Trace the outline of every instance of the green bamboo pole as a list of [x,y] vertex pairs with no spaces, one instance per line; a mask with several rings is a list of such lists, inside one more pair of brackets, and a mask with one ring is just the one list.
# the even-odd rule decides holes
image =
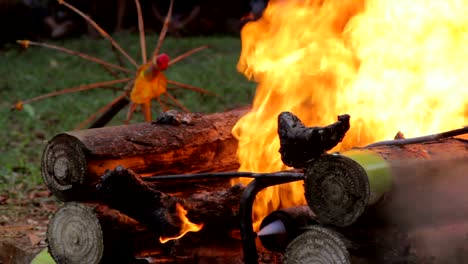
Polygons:
[[[359,149],[341,153],[325,154],[313,161],[305,171],[305,196],[308,204],[317,217],[317,222],[343,227],[351,225],[363,214],[367,207],[372,206],[375,210],[376,217],[390,218],[404,225],[414,225],[415,219],[419,223],[430,219],[441,222],[461,218],[468,216],[468,210],[457,209],[455,214],[450,209],[450,204],[463,204],[461,201],[468,201],[464,195],[453,195],[460,192],[460,186],[466,186],[468,179],[463,171],[467,163],[468,154],[467,141],[459,139],[448,139],[441,141],[436,141],[423,144],[413,144],[402,147],[398,146],[377,147],[369,149]],[[431,206],[422,206],[419,201],[431,201]],[[465,208],[461,205],[458,208]]]

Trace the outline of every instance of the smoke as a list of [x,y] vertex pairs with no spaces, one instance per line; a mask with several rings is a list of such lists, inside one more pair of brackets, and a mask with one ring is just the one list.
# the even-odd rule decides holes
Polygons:
[[460,159],[453,159],[417,161],[400,161],[392,165],[394,178],[394,189],[387,199],[383,217],[388,223],[397,226],[398,230],[405,234],[409,247],[409,254],[419,257],[424,255],[426,259],[417,259],[416,263],[468,263],[468,157]]

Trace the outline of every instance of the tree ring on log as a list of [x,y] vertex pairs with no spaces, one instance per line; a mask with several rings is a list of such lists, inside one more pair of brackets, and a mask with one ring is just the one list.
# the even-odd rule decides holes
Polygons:
[[331,224],[342,227],[347,226],[355,222],[358,217],[363,213],[370,199],[370,186],[367,174],[363,167],[353,160],[347,157],[339,155],[323,155],[309,165],[305,173],[305,195],[308,205],[316,215],[318,221],[324,224]]
[[72,136],[65,134],[59,134],[49,141],[43,152],[41,170],[43,179],[48,188],[58,197],[63,200],[73,200],[73,197],[80,194],[80,186],[82,186],[84,181],[87,166],[86,157],[84,151],[85,147],[79,140]]
[[90,207],[80,203],[70,202],[56,211],[56,212],[49,222],[47,234],[49,251],[57,263],[81,264],[82,263],[96,264],[100,262],[103,256],[104,248],[103,233],[98,218]]
[[351,264],[350,256],[345,244],[338,234],[331,230],[317,225],[304,228],[307,230],[289,243],[284,254],[284,264],[291,264],[316,263],[331,264]]

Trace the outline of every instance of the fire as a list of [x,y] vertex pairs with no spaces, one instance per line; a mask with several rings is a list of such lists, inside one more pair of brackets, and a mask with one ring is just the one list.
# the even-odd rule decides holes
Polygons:
[[160,241],[161,243],[165,243],[171,240],[176,240],[184,236],[186,233],[191,232],[197,232],[201,230],[203,226],[203,224],[195,224],[189,221],[189,220],[186,215],[187,215],[187,211],[179,204],[177,202],[176,207],[177,215],[179,216],[182,223],[181,230],[179,234],[177,236],[173,237],[160,237]]
[[[242,50],[238,65],[239,71],[259,83],[251,111],[236,124],[232,132],[239,141],[238,156],[241,163],[240,171],[270,172],[285,169],[279,154],[279,140],[276,133],[278,114],[283,111],[291,111],[300,117],[306,125],[326,125],[335,121],[337,115],[347,113],[351,115],[351,129],[338,149],[347,149],[353,146],[360,146],[380,140],[391,139],[400,129],[407,137],[418,136],[458,128],[467,124],[468,116],[468,31],[468,2],[460,0],[437,1],[429,0],[366,0],[294,0],[289,1],[271,0],[261,19],[247,24],[242,31]],[[301,183],[269,189],[256,199],[255,216],[258,220],[268,212],[277,208],[305,202]]]

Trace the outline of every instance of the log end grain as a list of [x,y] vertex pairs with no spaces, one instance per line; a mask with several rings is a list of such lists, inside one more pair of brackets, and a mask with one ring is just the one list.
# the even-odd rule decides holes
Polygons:
[[368,178],[365,170],[355,161],[347,157],[338,155],[322,155],[311,164],[306,171],[306,178],[304,183],[306,200],[311,209],[316,214],[318,222],[340,226],[347,226],[353,223],[364,211],[368,203],[370,196],[370,187]]
[[284,264],[315,263],[344,264],[350,264],[351,262],[349,253],[343,240],[335,232],[320,226],[316,225],[307,227],[307,231],[306,231],[294,239],[288,246],[284,255]]
[[84,184],[87,167],[87,163],[85,153],[85,148],[81,142],[76,138],[70,135],[64,134],[59,134],[50,140],[43,152],[41,167],[41,171],[43,179],[49,190],[59,198],[63,200],[72,200],[79,195],[82,195],[80,187]]
[[67,204],[56,212],[49,223],[48,232],[49,251],[57,263],[68,263],[72,264],[77,263],[100,263],[104,252],[104,243],[102,230],[98,219],[91,208],[86,205],[72,202]]

